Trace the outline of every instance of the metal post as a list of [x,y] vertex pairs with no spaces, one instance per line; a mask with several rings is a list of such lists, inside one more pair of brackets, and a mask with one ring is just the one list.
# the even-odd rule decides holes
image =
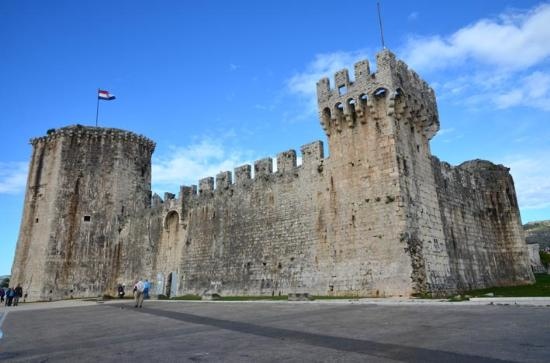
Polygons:
[[98,88],[96,96],[97,98],[96,115],[96,127],[98,127],[98,119],[99,103],[99,90]]
[[384,39],[382,22],[381,18],[380,3],[378,0],[377,3],[378,15],[381,38],[381,41],[383,49],[386,49]]

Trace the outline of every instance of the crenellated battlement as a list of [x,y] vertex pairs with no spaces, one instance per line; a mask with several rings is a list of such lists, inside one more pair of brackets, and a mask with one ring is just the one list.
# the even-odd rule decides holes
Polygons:
[[351,128],[367,124],[369,120],[376,121],[384,117],[388,117],[413,123],[428,139],[432,138],[439,129],[439,122],[434,91],[420,78],[417,73],[409,69],[405,63],[396,59],[394,54],[387,49],[377,54],[377,72],[371,73],[368,60],[357,62],[354,67],[355,80],[351,82],[347,68],[335,73],[333,88],[328,78],[323,78],[317,82],[317,97],[321,125],[327,136],[341,132],[346,128]]
[[48,130],[47,135],[40,137],[30,139],[30,143],[34,146],[40,143],[47,143],[62,138],[78,137],[80,139],[108,139],[112,141],[123,141],[135,143],[142,145],[148,149],[152,155],[156,145],[155,142],[144,136],[136,134],[132,132],[114,128],[109,128],[86,126],[76,124],[58,129],[52,129]]
[[296,152],[295,150],[290,150],[277,154],[277,170],[281,172],[285,172],[290,171],[297,167],[297,163]]
[[254,177],[257,178],[268,176],[273,173],[273,162],[272,158],[268,157],[255,161],[254,164]]
[[[184,186],[180,186],[180,192],[177,198],[179,202],[183,203],[184,208],[190,205],[190,202],[199,198],[209,198],[217,194],[224,193],[230,190],[234,191],[237,188],[245,188],[256,181],[276,181],[278,177],[285,175],[291,175],[298,176],[297,170],[309,170],[313,168],[319,172],[318,166],[323,163],[324,157],[323,141],[316,141],[301,146],[302,164],[297,166],[297,154],[295,150],[291,149],[277,154],[276,161],[277,172],[273,172],[273,159],[269,157],[257,160],[252,165],[247,164],[236,167],[233,172],[229,171],[224,171],[219,173],[214,177],[206,177],[199,180],[198,185]],[[165,193],[164,198],[164,202],[175,199],[175,195],[171,193]],[[169,210],[172,204],[166,204]]]

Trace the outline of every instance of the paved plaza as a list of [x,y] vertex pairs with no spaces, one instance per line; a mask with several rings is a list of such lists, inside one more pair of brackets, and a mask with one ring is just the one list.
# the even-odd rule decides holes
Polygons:
[[142,309],[135,309],[130,300],[100,303],[80,301],[26,304],[17,307],[1,308],[3,337],[0,341],[0,361],[17,362],[292,362],[393,362],[398,361],[421,362],[548,362],[550,355],[550,307],[541,306],[432,303],[404,303],[376,300],[371,301],[322,303],[260,302],[198,302],[146,301]]

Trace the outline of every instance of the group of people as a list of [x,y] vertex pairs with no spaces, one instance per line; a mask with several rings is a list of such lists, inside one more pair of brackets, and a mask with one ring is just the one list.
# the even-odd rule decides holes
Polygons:
[[[5,304],[7,306],[16,306],[19,304],[19,300],[23,297],[23,288],[18,284],[15,288],[9,287],[5,290],[4,288],[0,288],[0,302]],[[145,299],[149,299],[149,292],[151,285],[147,278],[144,282],[141,279],[136,282],[134,286],[133,291],[135,302],[135,307],[142,307],[143,301]],[[124,285],[119,284],[117,288],[119,298],[124,298],[125,293],[124,289]]]
[[[133,294],[135,302],[135,307],[141,308],[143,304],[143,299],[149,299],[149,292],[151,285],[147,279],[143,282],[140,278],[134,285],[133,290]],[[123,299],[125,295],[125,285],[119,284],[117,287],[118,298]]]
[[0,303],[4,302],[6,306],[17,306],[19,302],[19,301],[23,296],[23,291],[22,286],[18,285],[14,288],[10,287],[9,286],[7,290],[4,290],[4,288],[0,288]]
[[[9,287],[6,289],[0,287],[0,303],[5,303],[6,306],[16,306],[19,304],[19,300],[23,297],[23,288],[18,284],[15,288]],[[133,291],[135,302],[135,307],[142,307],[143,301],[145,299],[149,299],[149,290],[151,285],[147,278],[144,282],[141,279],[136,282],[134,286]],[[124,298],[125,292],[125,285],[119,284],[117,288],[119,298]]]

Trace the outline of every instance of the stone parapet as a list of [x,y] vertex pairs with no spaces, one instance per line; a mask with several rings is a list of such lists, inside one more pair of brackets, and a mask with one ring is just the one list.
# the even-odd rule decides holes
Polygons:
[[64,137],[93,138],[97,139],[102,138],[121,141],[126,141],[140,144],[146,147],[152,154],[156,145],[153,141],[146,137],[135,133],[119,129],[87,126],[77,124],[57,129],[50,129],[46,136],[39,137],[30,139],[30,144],[35,145],[39,143],[46,143]]
[[327,77],[317,81],[318,108],[320,113],[321,126],[328,136],[341,132],[345,127],[352,128],[366,124],[369,120],[376,121],[389,116],[403,121],[414,122],[419,132],[431,139],[440,129],[435,94],[428,84],[419,77],[417,73],[409,69],[404,62],[396,60],[395,55],[387,49],[377,54],[377,72],[371,74],[368,60],[363,60],[355,64],[355,79],[351,81],[347,69],[339,70],[334,76],[334,88]]

